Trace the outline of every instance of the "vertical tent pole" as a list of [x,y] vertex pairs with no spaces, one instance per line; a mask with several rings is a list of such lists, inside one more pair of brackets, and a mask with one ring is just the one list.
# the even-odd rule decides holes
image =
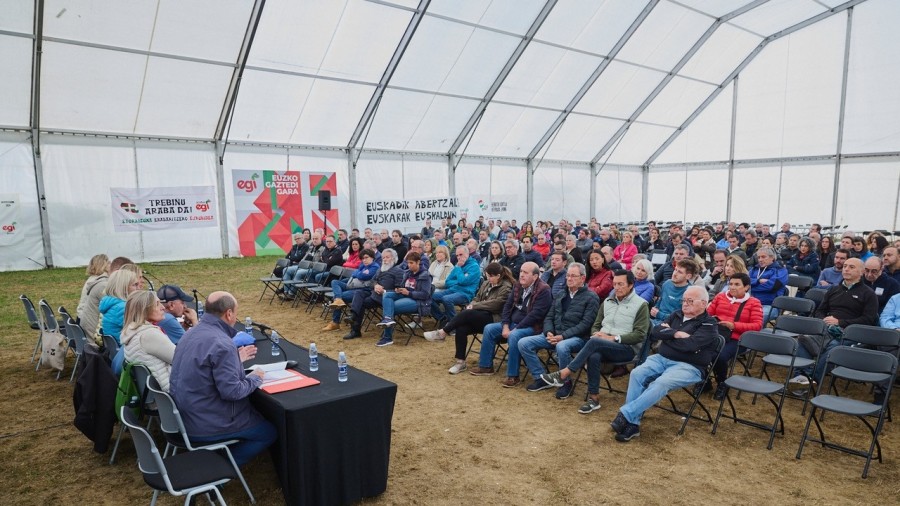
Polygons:
[[832,204],[831,221],[830,225],[836,225],[840,180],[840,176],[842,161],[842,148],[846,108],[845,109],[848,78],[853,8],[851,7],[847,9],[847,24],[846,29],[842,81],[840,100],[838,131],[836,149],[836,154]]

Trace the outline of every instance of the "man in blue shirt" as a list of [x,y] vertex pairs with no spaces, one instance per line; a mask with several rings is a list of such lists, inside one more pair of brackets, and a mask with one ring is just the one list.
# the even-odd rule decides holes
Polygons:
[[185,331],[198,323],[198,319],[196,311],[185,304],[194,302],[194,298],[188,295],[178,285],[164,285],[158,290],[157,295],[159,299],[163,304],[165,311],[164,319],[157,324],[174,344],[178,344]]

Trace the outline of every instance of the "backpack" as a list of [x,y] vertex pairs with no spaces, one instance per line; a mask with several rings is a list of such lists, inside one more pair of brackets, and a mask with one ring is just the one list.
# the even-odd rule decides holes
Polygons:
[[141,415],[142,403],[140,399],[140,392],[134,378],[132,371],[132,363],[126,361],[120,376],[116,394],[115,407],[116,416],[119,418],[122,406],[129,406],[138,419]]

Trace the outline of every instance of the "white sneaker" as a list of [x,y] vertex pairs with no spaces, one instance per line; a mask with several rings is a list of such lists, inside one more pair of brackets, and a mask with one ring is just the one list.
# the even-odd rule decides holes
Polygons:
[[451,374],[457,374],[466,370],[467,370],[467,365],[465,361],[457,361],[453,366],[449,368],[448,372]]
[[806,376],[802,375],[798,375],[791,379],[790,379],[789,383],[797,385],[808,386],[809,384],[809,380]]
[[436,341],[443,341],[446,337],[446,333],[441,329],[437,329],[439,330],[429,331],[424,333],[424,338],[429,341],[435,342]]

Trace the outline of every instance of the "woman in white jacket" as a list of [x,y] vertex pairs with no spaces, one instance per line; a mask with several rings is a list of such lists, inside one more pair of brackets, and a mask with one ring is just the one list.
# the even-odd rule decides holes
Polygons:
[[121,342],[124,348],[124,357],[127,362],[144,364],[165,392],[169,390],[169,378],[171,365],[176,347],[156,324],[164,318],[164,309],[155,292],[142,290],[133,292],[127,297],[123,329],[121,335]]
[[440,245],[435,250],[435,261],[430,264],[429,271],[432,277],[432,283],[435,289],[444,289],[447,278],[454,266],[450,261],[450,255],[449,250],[446,246]]

